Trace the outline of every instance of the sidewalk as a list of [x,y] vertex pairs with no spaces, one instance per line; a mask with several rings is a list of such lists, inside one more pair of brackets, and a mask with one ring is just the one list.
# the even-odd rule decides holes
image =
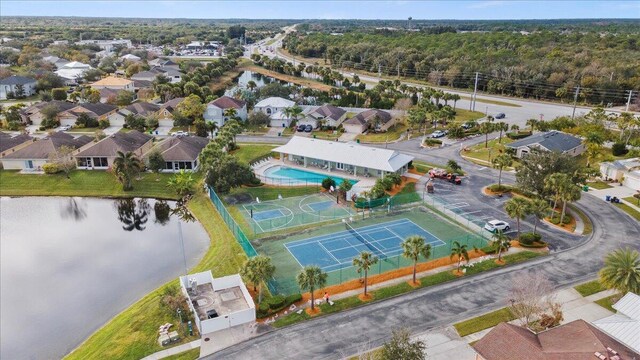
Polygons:
[[145,357],[141,360],[157,360],[161,359],[197,348],[200,347],[201,340],[194,340],[192,342],[173,347],[160,351]]

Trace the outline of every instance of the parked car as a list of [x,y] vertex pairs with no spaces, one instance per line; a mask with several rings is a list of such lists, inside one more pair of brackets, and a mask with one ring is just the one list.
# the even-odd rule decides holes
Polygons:
[[475,126],[475,122],[471,121],[464,123],[462,126],[463,129],[467,130],[473,128]]
[[308,133],[312,132],[313,128],[313,126],[311,125],[306,125],[304,131]]
[[494,118],[497,119],[502,119],[506,117],[507,116],[503,113],[500,113],[496,114]]
[[59,129],[59,131],[67,131],[71,129],[73,127],[69,125],[64,125],[63,127],[62,125]]
[[484,229],[488,230],[490,232],[494,233],[499,230],[500,231],[506,231],[510,229],[510,226],[508,222],[497,220],[493,220],[489,221],[485,224]]
[[188,132],[184,131],[179,131],[171,133],[171,136],[179,137],[182,136],[188,136],[189,134]]
[[431,135],[432,138],[437,138],[444,137],[446,134],[446,132],[441,130],[435,130]]
[[305,131],[306,126],[302,124],[297,126],[297,130],[298,132],[302,132]]

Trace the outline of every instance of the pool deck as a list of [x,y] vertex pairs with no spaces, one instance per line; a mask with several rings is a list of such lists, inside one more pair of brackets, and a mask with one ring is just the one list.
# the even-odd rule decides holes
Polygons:
[[356,180],[359,182],[356,183],[359,188],[369,188],[373,186],[377,178],[373,176],[369,177],[359,176],[354,176],[353,174],[339,170],[331,171],[314,166],[309,166],[305,167],[297,164],[297,163],[286,160],[270,159],[254,169],[255,174],[266,184],[282,186],[299,186],[302,184],[288,183],[280,181],[272,181],[266,174],[267,170],[275,166],[286,166],[290,168],[313,172],[315,173],[329,176],[345,178],[351,180]]

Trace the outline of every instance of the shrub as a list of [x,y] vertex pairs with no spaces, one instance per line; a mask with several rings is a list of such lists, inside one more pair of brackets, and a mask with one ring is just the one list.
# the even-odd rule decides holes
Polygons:
[[388,177],[384,177],[386,178],[379,179],[380,184],[384,189],[386,191],[390,191],[393,187],[395,185],[394,180]]
[[531,133],[529,132],[510,132],[506,134],[510,139],[515,140],[525,138],[531,135]]
[[512,190],[510,186],[494,184],[489,186],[486,188],[492,192],[500,193],[504,192],[508,192]]
[[98,127],[101,129],[105,129],[109,127],[110,125],[110,123],[108,119],[103,119],[98,122]]
[[57,165],[59,164],[51,163],[47,163],[42,166],[43,171],[47,174],[55,174],[60,172],[63,170]]
[[[550,219],[548,220],[552,223],[559,226],[561,215],[560,213],[554,212],[554,213]],[[565,225],[570,223],[572,219],[571,215],[570,215],[567,213],[565,213],[562,224]]]
[[328,177],[324,179],[323,178],[321,186],[326,190],[329,190],[331,187],[332,185],[335,189],[336,185],[335,181],[332,178]]
[[628,150],[625,144],[617,142],[612,145],[612,154],[615,156],[620,156],[624,155],[628,153]]
[[534,242],[530,244],[525,244],[521,242],[520,245],[521,246],[525,248],[543,248],[548,246],[548,244],[547,243],[543,241],[538,241],[540,242]]
[[283,307],[286,301],[286,298],[282,295],[277,295],[272,297],[267,301],[268,305],[271,310],[275,310],[279,309]]
[[[159,121],[157,118],[153,117],[150,117],[146,119],[146,123],[147,129],[154,129],[158,127],[159,125]],[[206,135],[205,136],[206,138]]]
[[534,243],[535,242],[540,242],[541,238],[541,235],[537,233],[536,234],[529,232],[525,232],[527,233],[522,233],[519,240],[521,244],[526,245],[530,245]]
[[269,315],[269,304],[268,304],[265,302],[262,303],[257,306],[256,311],[256,316],[259,318],[263,318]]
[[486,254],[492,254],[497,253],[498,250],[496,245],[494,244],[490,244],[492,245],[489,245],[480,249],[480,250]]
[[425,139],[423,143],[424,146],[438,146],[442,144],[442,141],[437,139],[433,139],[427,138],[429,139]]
[[65,89],[63,88],[54,88],[53,90],[52,88],[51,95],[54,100],[56,100],[63,101],[67,99],[67,94]]

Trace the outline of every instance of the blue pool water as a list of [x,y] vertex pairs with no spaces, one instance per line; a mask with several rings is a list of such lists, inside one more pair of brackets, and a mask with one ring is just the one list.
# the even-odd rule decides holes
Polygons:
[[[301,184],[308,183],[315,183],[320,184],[322,180],[328,177],[327,175],[299,169],[280,166],[275,166],[264,171],[266,176],[272,179],[281,179],[285,182],[293,184],[297,183]],[[338,176],[330,176],[335,182],[337,186],[345,179]],[[353,184],[357,182],[356,180],[346,179]]]

